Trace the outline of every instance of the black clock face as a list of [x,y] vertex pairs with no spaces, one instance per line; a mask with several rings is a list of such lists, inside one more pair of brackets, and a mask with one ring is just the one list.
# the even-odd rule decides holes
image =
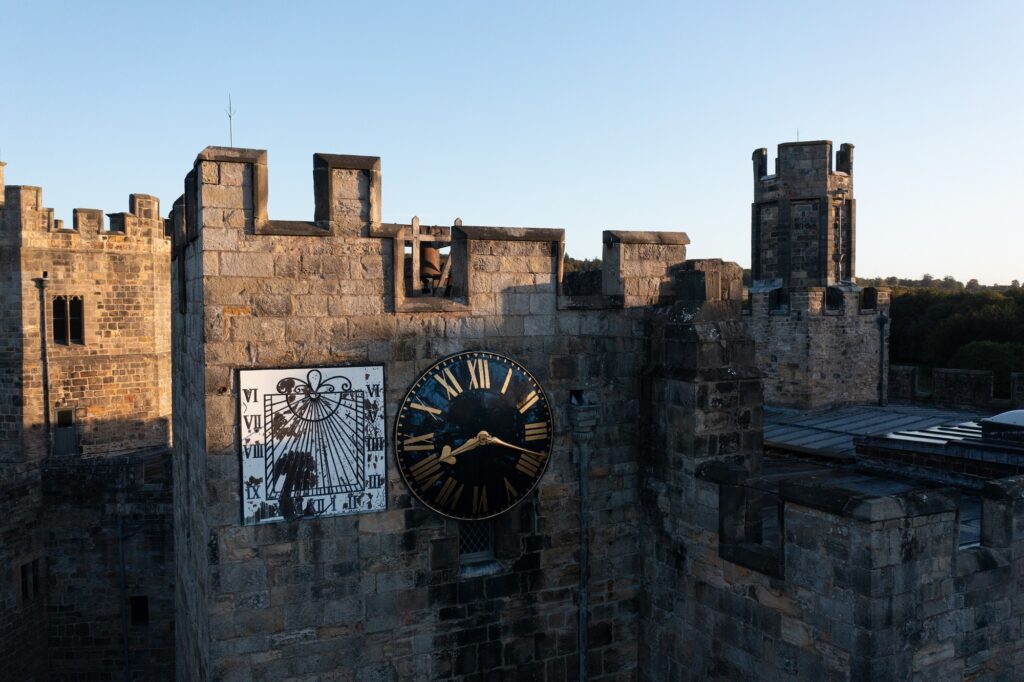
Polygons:
[[548,466],[552,440],[552,416],[544,390],[525,368],[505,356],[483,351],[458,353],[439,362],[421,375],[403,401],[396,420],[395,449],[399,469],[414,495],[427,506],[444,515],[459,519],[483,519],[498,515],[521,501],[536,485]]

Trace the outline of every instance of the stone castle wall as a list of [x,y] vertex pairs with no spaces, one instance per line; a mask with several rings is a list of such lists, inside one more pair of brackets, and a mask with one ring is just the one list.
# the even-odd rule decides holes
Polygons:
[[959,549],[958,494],[952,490],[915,490],[853,471],[839,471],[783,482],[779,494],[779,537],[775,544],[761,541],[761,481],[709,465],[694,486],[672,486],[662,494],[681,507],[674,515],[648,504],[644,510],[675,529],[654,542],[658,551],[645,576],[646,595],[642,659],[652,662],[644,679],[836,679],[865,680],[1014,678],[1022,651],[1016,589],[1020,571],[1022,500],[1020,478],[991,482],[985,489],[981,545]]
[[930,389],[921,388],[918,367],[903,365],[891,365],[889,373],[890,395],[893,401],[930,404],[964,408],[980,408],[997,412],[1024,407],[1024,373],[1011,371],[1009,397],[994,398],[994,373],[989,370],[973,370],[954,368],[938,368],[933,370]]
[[863,309],[860,288],[850,287],[840,290],[842,305],[829,310],[825,303],[825,288],[811,288],[790,292],[789,304],[783,309],[772,309],[771,293],[754,290],[750,292],[750,314],[746,316],[757,343],[757,366],[765,372],[765,400],[768,404],[808,409],[851,403],[879,403],[879,380],[888,378],[888,324],[882,329],[879,324],[879,314],[888,310],[889,292],[879,290],[877,308]]
[[47,554],[48,593],[47,656],[49,679],[165,680],[174,678],[174,586],[171,454],[166,450],[143,455],[123,455],[79,460],[70,458],[50,459],[44,467],[44,505],[48,531]]
[[5,513],[0,528],[0,600],[0,668],[15,679],[32,682],[45,680],[47,641],[47,578],[46,529],[44,524],[41,473],[39,465],[5,463],[0,466],[0,496],[4,501]]
[[765,373],[765,399],[768,405],[808,409],[852,403],[885,402],[888,358],[888,326],[879,327],[879,315],[888,315],[889,295],[888,289],[862,288],[855,284],[856,244],[856,203],[853,197],[853,145],[843,144],[834,156],[830,140],[779,144],[775,173],[768,175],[766,148],[753,153],[754,193],[751,222],[752,286],[750,290],[750,324],[758,346],[757,364]]
[[[156,443],[166,413],[158,379],[151,399],[128,401],[135,413],[118,413],[119,388],[88,389],[110,366],[65,352],[54,355],[51,401],[91,400],[81,423],[83,451],[103,457],[42,459],[42,384],[30,374],[24,408],[12,392],[0,397],[4,436],[31,447],[7,450],[0,490],[9,512],[1,525],[0,666],[18,679],[122,679],[125,668],[138,679],[578,679],[581,661],[592,680],[1013,678],[1022,656],[1018,587],[1024,568],[1024,482],[1015,478],[990,482],[984,489],[980,546],[960,548],[958,493],[889,479],[851,467],[772,475],[762,461],[762,395],[810,406],[877,399],[880,326],[888,292],[864,305],[865,290],[845,282],[816,285],[821,259],[789,249],[789,265],[804,257],[802,285],[788,285],[782,309],[772,281],[754,287],[750,317],[741,316],[742,280],[739,266],[714,260],[686,261],[685,234],[606,232],[600,294],[565,296],[560,289],[564,244],[561,230],[380,223],[380,161],[373,157],[315,155],[313,221],[269,220],[266,153],[210,147],[200,154],[169,219],[174,238],[164,290],[155,285],[163,230],[154,200],[136,194],[131,213],[113,219],[126,235],[99,233],[99,212],[80,210],[76,235],[60,232],[33,188],[9,188],[0,227],[31,243],[29,268],[48,267],[43,301],[91,267],[66,252],[95,250],[111,263],[94,269],[116,294],[89,314],[85,349],[115,347],[157,369],[164,356],[144,352],[150,338],[173,346],[174,455],[160,449],[114,454]],[[412,498],[392,458],[395,411],[411,382],[438,358],[471,349],[500,351],[520,361],[545,385],[555,415],[552,463],[534,494],[494,522],[494,563],[482,571],[459,560],[462,524],[433,514]],[[238,369],[383,364],[387,447],[387,511],[243,526]],[[421,296],[406,284],[405,246],[418,229],[450,244],[451,288],[447,295]],[[802,145],[780,151],[780,167],[817,183],[832,158]],[[173,331],[106,311],[142,304],[151,281],[155,307],[168,306]],[[0,348],[1,370],[14,376],[15,358],[40,351],[38,328]],[[149,226],[155,250],[130,250],[131,226]],[[14,300],[41,292],[19,278],[0,279]],[[33,325],[6,310],[0,324],[13,329]],[[843,149],[836,166],[850,172],[852,149]],[[134,617],[141,597],[146,597],[148,625]],[[134,419],[139,438],[125,441],[124,428]],[[173,536],[169,477],[174,471]]]
[[[567,410],[571,391],[582,391],[601,411],[590,472],[591,566],[588,658],[592,679],[631,678],[637,666],[636,567],[637,563],[636,448],[640,402],[639,376],[646,352],[645,324],[639,312],[622,310],[625,298],[656,300],[685,255],[685,239],[664,245],[640,235],[607,235],[606,246],[621,255],[615,269],[625,274],[608,293],[617,310],[558,310],[562,231],[455,227],[451,231],[456,299],[409,297],[396,277],[396,241],[410,226],[379,225],[379,163],[375,158],[317,156],[326,169],[316,179],[317,221],[302,223],[265,218],[265,154],[212,148],[200,154],[176,216],[175,347],[175,434],[178,488],[191,491],[177,500],[179,678],[239,676],[259,680],[332,671],[342,665],[356,676],[471,679],[479,669],[493,676],[565,679],[577,668],[578,473],[572,462]],[[555,410],[555,456],[535,495],[495,522],[495,549],[501,569],[491,575],[459,579],[458,525],[414,504],[388,452],[387,512],[251,527],[240,525],[237,368],[382,362],[387,380],[385,410],[390,435],[396,407],[416,375],[442,356],[466,349],[488,349],[516,357],[542,382]]]
[[[170,410],[169,242],[156,198],[138,194],[130,196],[130,212],[109,215],[109,229],[105,229],[102,211],[76,208],[73,225],[67,227],[42,205],[42,191],[38,187],[7,187],[3,211],[3,236],[16,255],[15,278],[8,279],[4,292],[21,305],[15,344],[21,346],[5,365],[21,379],[4,385],[4,405],[15,405],[8,432],[21,435],[8,440],[11,458],[36,459],[45,455],[48,441],[46,426],[55,427],[58,409],[72,410],[78,448],[84,456],[164,445],[168,443]],[[54,336],[54,300],[59,297],[81,297],[84,316],[84,342],[58,343]]]
[[[130,196],[130,212],[109,215],[107,230],[100,210],[77,209],[69,229],[42,204],[42,189],[28,186],[4,186],[0,163],[0,299],[0,456],[0,494],[6,512],[0,526],[0,667],[20,680],[55,679],[58,672],[91,669],[97,660],[121,649],[117,560],[107,541],[116,530],[118,502],[127,491],[118,480],[91,473],[90,459],[114,456],[125,462],[129,451],[167,452],[170,418],[169,242],[156,198],[138,194]],[[84,314],[84,343],[59,344],[54,337],[54,297],[81,297]],[[128,579],[168,577],[169,545],[136,554],[128,568]],[[57,486],[46,466],[52,453],[71,453],[60,464],[75,474],[61,475]],[[159,608],[160,598],[172,586],[166,580],[152,591],[153,617],[167,623],[172,614]],[[173,666],[172,651],[156,647],[141,658]],[[69,409],[74,425],[58,433],[58,415]],[[154,514],[163,514],[169,528],[169,507]]]

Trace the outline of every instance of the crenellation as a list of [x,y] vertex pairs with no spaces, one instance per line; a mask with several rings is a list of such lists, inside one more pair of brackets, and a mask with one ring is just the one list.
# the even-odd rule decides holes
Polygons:
[[42,188],[33,186],[22,185],[4,186],[5,204],[6,209],[24,214],[24,213],[43,210],[42,205]]
[[73,211],[73,229],[81,234],[98,234],[104,232],[104,214],[102,210],[98,209],[75,208]]

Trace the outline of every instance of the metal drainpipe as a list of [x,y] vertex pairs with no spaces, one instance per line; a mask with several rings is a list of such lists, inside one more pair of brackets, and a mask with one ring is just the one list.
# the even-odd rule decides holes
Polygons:
[[878,392],[878,402],[879,406],[883,406],[887,405],[887,398],[886,393],[887,383],[887,379],[885,371],[885,330],[889,319],[884,313],[880,313],[876,319],[879,329],[880,334],[879,339],[879,369]]
[[47,458],[52,456],[52,439],[50,413],[50,387],[48,371],[48,351],[46,317],[46,285],[49,273],[44,272],[42,276],[34,279],[39,289],[40,311],[41,366],[42,371],[43,411],[45,449]]
[[572,432],[574,458],[578,464],[579,484],[580,546],[578,601],[578,648],[579,682],[588,681],[586,661],[587,653],[587,632],[589,620],[589,517],[590,513],[589,492],[590,444],[597,421],[597,405],[587,404],[581,391],[572,391],[571,399],[568,411]]

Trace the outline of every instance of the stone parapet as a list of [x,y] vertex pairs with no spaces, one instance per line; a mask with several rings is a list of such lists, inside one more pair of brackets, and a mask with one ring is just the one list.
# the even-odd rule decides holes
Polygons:
[[988,406],[993,400],[993,374],[991,370],[935,369],[933,372],[932,397],[933,401],[939,404],[956,407]]
[[602,260],[604,271],[601,293],[606,297],[621,301],[626,308],[669,303],[673,299],[674,277],[686,259],[686,246],[690,241],[687,235],[681,232],[605,231],[603,235],[604,250]]

